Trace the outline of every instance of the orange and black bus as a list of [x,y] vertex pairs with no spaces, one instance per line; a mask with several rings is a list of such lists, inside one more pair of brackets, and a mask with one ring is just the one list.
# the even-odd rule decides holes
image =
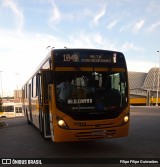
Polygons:
[[95,49],[52,49],[45,58],[30,79],[25,83],[22,89],[23,95],[23,109],[26,115],[29,124],[34,124],[38,129],[39,127],[41,133],[44,138],[50,138],[55,142],[82,141],[96,139],[102,139],[124,137],[128,135],[130,115],[129,99],[128,76],[126,63],[124,55],[121,52]]

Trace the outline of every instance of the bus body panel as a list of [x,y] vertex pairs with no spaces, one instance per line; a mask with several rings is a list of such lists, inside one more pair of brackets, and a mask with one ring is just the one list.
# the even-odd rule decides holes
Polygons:
[[128,132],[129,128],[128,123],[122,126],[106,128],[99,129],[95,129],[85,130],[87,129],[79,130],[80,129],[73,130],[68,130],[62,129],[57,126],[54,129],[54,136],[55,134],[54,141],[57,142],[62,142],[79,141],[91,140],[104,139],[108,139],[115,138],[124,137],[128,136]]
[[31,100],[32,114],[32,122],[38,129],[39,127],[39,108],[38,101],[38,97],[33,98]]
[[[129,122],[125,123],[124,122],[124,118],[126,115],[130,117],[129,115],[130,109],[129,107],[126,108],[123,113],[116,118],[112,119],[98,120],[86,120],[78,121],[73,119],[57,110],[56,112],[56,106],[53,106],[55,112],[51,115],[54,115],[53,120],[54,138],[54,142],[60,142],[77,141],[92,140],[96,139],[100,139],[115,138],[124,137],[128,136],[129,126]],[[56,116],[61,117],[63,118],[67,125],[68,125],[69,129],[62,129],[62,128],[58,126],[56,118]],[[58,113],[58,115],[55,114]]]

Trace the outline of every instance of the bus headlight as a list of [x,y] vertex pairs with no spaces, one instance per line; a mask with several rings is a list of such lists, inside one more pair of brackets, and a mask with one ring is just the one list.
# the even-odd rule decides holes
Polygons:
[[65,121],[60,119],[58,122],[58,125],[61,126],[66,126],[66,125]]
[[128,115],[124,117],[123,122],[126,123],[129,121],[129,116]]
[[57,119],[58,126],[65,129],[69,129],[69,128],[66,123],[62,118],[57,117],[56,119]]

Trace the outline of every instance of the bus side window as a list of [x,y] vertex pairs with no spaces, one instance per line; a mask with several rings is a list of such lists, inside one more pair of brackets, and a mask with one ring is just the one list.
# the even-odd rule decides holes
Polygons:
[[15,107],[16,114],[17,113],[22,113],[22,107]]
[[6,111],[4,112],[14,112],[14,106],[6,106]]

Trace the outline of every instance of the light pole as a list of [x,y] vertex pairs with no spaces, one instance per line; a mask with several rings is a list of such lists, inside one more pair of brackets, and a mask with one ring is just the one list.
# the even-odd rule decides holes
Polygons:
[[3,100],[3,90],[2,81],[2,77],[1,73],[4,71],[0,71],[0,76],[1,86],[1,97]]
[[[159,74],[160,70],[160,57],[158,56],[159,61],[157,62],[159,63],[158,66],[158,76],[157,89],[157,95],[156,102],[156,106],[158,106],[158,102],[159,88],[159,76],[160,72]],[[158,53],[160,52],[158,51],[157,51]]]
[[19,86],[19,82],[20,74],[16,72],[14,73],[17,77],[16,81],[17,79],[16,88],[14,91],[14,100],[19,101],[21,98]]

